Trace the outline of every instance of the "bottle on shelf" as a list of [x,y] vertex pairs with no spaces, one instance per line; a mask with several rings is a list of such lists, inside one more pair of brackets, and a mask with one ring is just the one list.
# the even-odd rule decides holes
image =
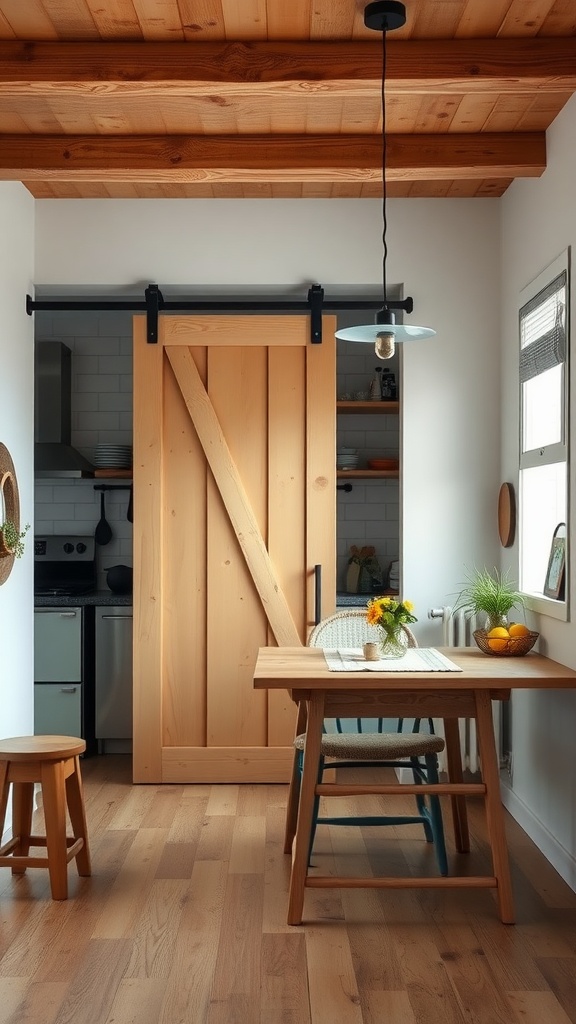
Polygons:
[[382,367],[375,367],[375,375],[372,379],[370,384],[369,395],[371,401],[380,401],[382,397]]
[[395,400],[397,397],[397,388],[394,373],[387,368],[384,368],[381,374],[381,396],[382,400]]

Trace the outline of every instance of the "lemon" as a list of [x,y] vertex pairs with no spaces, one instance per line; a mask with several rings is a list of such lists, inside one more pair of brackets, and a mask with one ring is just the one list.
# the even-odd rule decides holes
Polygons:
[[509,632],[504,626],[496,626],[487,633],[487,642],[491,650],[497,653],[506,650],[509,639]]
[[524,637],[528,635],[530,631],[523,623],[514,623],[510,625],[508,632],[510,637]]
[[489,638],[488,643],[489,647],[495,652],[500,652],[506,649],[510,637],[502,638],[498,637],[496,638]]

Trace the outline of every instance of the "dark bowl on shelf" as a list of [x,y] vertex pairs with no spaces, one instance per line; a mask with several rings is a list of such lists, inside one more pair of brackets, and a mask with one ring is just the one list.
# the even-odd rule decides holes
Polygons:
[[387,471],[399,469],[399,458],[374,458],[367,461],[368,469],[382,471]]

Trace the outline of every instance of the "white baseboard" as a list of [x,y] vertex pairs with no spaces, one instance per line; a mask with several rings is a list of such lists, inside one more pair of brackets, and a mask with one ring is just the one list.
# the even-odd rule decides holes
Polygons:
[[576,892],[576,859],[569,851],[565,849],[519,797],[507,785],[501,784],[501,796],[503,805],[522,828],[571,889]]

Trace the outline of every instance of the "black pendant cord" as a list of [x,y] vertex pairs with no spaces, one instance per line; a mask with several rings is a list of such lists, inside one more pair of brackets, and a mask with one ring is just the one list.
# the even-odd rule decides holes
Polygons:
[[383,292],[383,300],[384,308],[388,308],[387,297],[387,277],[386,273],[387,253],[387,216],[386,209],[387,197],[386,174],[387,147],[386,136],[386,96],[385,92],[386,72],[386,28],[382,33],[382,62],[381,95],[382,135],[382,234],[383,256],[382,270]]

